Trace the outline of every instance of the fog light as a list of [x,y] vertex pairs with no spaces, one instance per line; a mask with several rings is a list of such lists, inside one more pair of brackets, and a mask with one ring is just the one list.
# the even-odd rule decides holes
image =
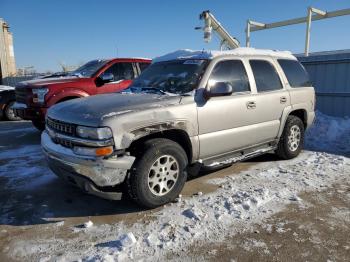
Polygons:
[[75,146],[73,149],[75,153],[79,155],[92,156],[108,156],[112,154],[113,152],[113,147],[111,146],[96,148],[83,147]]

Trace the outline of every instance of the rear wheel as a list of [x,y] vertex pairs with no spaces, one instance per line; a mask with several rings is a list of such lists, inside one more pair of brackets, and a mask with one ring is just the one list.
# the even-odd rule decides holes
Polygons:
[[15,115],[15,113],[13,109],[13,105],[15,104],[15,101],[10,101],[6,106],[4,112],[4,114],[6,119],[12,121],[16,121],[21,120],[21,118]]
[[276,151],[277,155],[283,159],[291,159],[298,156],[303,147],[304,143],[304,125],[301,119],[295,116],[291,115],[287,118],[285,126]]
[[34,127],[40,131],[46,130],[45,129],[45,122],[34,120],[32,120],[32,123]]
[[164,204],[174,200],[180,193],[187,179],[187,174],[186,170],[188,163],[187,155],[183,149],[179,144],[168,139],[153,139],[144,143],[144,150],[136,160],[133,166],[128,179],[128,188],[131,198],[139,204],[148,208],[153,208]]

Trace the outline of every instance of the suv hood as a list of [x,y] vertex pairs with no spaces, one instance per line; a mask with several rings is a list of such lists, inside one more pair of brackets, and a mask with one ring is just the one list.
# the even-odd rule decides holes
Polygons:
[[17,87],[27,87],[25,86],[32,87],[40,87],[49,85],[54,84],[68,83],[77,82],[83,79],[75,76],[67,76],[65,77],[61,77],[42,79],[35,79],[21,82]]
[[181,96],[174,96],[150,94],[145,93],[139,94],[111,93],[110,94],[106,94],[71,100],[58,104],[50,108],[48,112],[48,116],[54,119],[75,124],[96,127],[100,126],[109,118],[115,117],[122,114],[126,114],[138,111],[179,104],[181,100]]

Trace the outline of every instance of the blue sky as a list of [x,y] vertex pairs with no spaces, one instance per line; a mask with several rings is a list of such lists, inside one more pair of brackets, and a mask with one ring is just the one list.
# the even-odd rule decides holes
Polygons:
[[[247,18],[265,23],[286,19],[305,16],[307,7],[311,6],[324,10],[331,11],[350,7],[349,1],[334,0],[304,1],[300,0],[288,1],[267,0],[263,1],[255,0],[236,1],[212,0],[180,0],[176,1],[156,0],[139,1],[77,0],[44,1],[36,0],[27,1],[11,0],[0,0],[0,15],[9,23],[14,36],[14,45],[17,67],[33,65],[38,71],[54,70],[60,70],[59,62],[71,65],[82,63],[94,58],[123,57],[134,56],[151,58],[180,48],[201,49],[218,49],[218,41],[214,39],[210,44],[204,43],[201,31],[195,31],[194,27],[202,24],[198,17],[201,11],[209,9],[228,30],[231,34],[237,37],[244,46],[245,38],[244,30]],[[333,50],[350,48],[350,16],[336,18],[313,22],[311,38],[311,51]],[[294,52],[302,52],[304,47],[305,31],[306,24],[302,24],[289,27],[253,32],[251,42],[253,47],[286,50]]]

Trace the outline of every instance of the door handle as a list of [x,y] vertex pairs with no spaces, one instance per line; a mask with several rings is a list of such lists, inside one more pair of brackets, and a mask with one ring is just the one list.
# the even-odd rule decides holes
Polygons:
[[287,98],[285,96],[281,96],[283,97],[280,97],[280,103],[282,104],[287,102]]
[[256,107],[256,102],[252,101],[248,101],[250,102],[246,102],[248,103],[246,104],[248,109],[255,109]]

